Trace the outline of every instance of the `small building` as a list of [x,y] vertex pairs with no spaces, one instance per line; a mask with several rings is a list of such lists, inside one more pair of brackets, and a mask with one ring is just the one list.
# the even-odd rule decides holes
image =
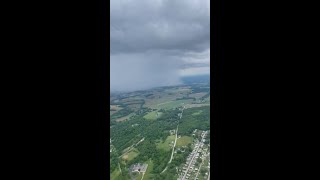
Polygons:
[[139,172],[145,173],[147,169],[148,165],[149,164],[142,164],[138,163],[131,166],[131,172],[138,172],[141,173]]

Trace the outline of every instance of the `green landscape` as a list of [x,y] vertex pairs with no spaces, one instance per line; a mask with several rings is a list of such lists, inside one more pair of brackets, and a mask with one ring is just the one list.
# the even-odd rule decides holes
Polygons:
[[[110,100],[110,138],[110,177],[112,180],[149,179],[183,179],[191,177],[201,179],[207,179],[210,166],[208,160],[210,145],[210,84],[192,84],[190,85],[184,85],[158,88],[142,91],[112,94]],[[137,166],[146,167],[137,171],[133,168]]]

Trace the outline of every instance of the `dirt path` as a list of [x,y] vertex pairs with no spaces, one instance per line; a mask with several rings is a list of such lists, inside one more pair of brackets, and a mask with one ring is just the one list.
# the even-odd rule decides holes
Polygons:
[[169,161],[170,164],[173,158],[174,151],[176,144],[177,140],[177,136],[178,128],[179,125],[177,125],[176,134],[174,145],[172,150],[171,157]]

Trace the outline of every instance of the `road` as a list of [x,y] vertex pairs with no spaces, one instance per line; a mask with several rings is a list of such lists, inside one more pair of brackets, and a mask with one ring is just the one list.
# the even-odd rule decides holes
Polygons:
[[179,125],[177,125],[176,133],[174,145],[172,151],[171,157],[168,163],[172,163],[171,162],[173,158],[174,151],[176,144],[177,140],[177,136],[178,128]]
[[[174,151],[176,144],[177,140],[177,136],[178,132],[179,121],[182,117],[183,111],[185,107],[186,106],[184,106],[181,113],[180,118],[179,118],[177,127],[176,132],[175,140],[171,155],[171,157],[168,163],[168,164],[171,163],[171,162],[173,158]],[[167,165],[164,170],[159,174],[161,174],[167,170],[168,165]]]
[[192,163],[197,153],[199,148],[200,148],[200,146],[202,143],[203,138],[207,135],[206,134],[205,132],[204,135],[203,135],[198,147],[194,152],[195,152],[191,160],[190,161],[190,162],[187,169],[186,170],[186,171],[182,179],[183,180],[185,180],[185,178]]

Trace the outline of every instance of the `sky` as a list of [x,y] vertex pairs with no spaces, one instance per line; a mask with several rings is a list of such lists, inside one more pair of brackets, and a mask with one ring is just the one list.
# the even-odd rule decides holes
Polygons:
[[176,85],[181,83],[181,77],[185,76],[210,74],[210,0],[110,0],[110,85],[111,91],[130,91],[147,89],[155,87],[164,86]]

